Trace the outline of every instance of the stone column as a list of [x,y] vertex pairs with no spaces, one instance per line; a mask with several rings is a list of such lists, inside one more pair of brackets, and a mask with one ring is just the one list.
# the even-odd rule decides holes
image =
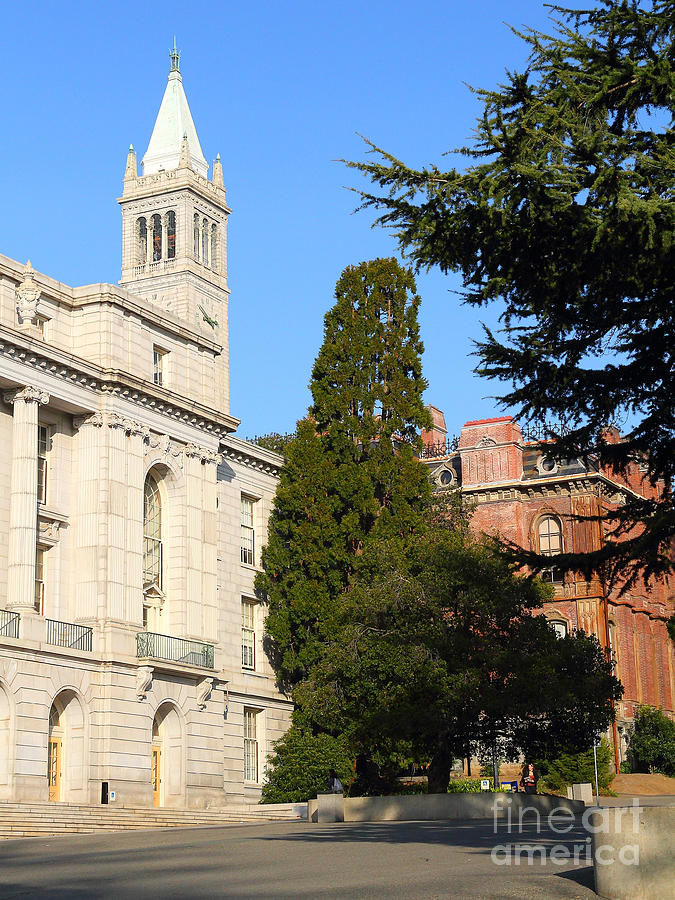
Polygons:
[[106,523],[102,510],[107,500],[102,491],[108,466],[108,454],[104,439],[104,420],[101,413],[96,412],[90,415],[75,418],[73,422],[77,435],[75,446],[77,457],[77,503],[72,515],[76,580],[74,609],[75,619],[93,619],[104,614],[104,600],[105,566],[101,556],[101,547],[105,547],[107,540]]
[[4,394],[4,402],[13,404],[13,425],[8,554],[8,608],[13,609],[33,609],[34,605],[37,522],[37,438],[39,405],[49,403],[49,393],[37,388],[29,386]]

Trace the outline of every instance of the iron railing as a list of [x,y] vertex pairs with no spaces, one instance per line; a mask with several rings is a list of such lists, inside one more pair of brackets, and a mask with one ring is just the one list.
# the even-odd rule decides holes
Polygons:
[[137,658],[151,658],[214,669],[214,646],[200,641],[189,640],[161,634],[146,632],[137,633]]
[[10,637],[15,638],[19,638],[19,623],[20,617],[18,613],[5,610],[0,610],[0,636]]
[[60,621],[47,618],[47,635],[46,639],[47,643],[52,645],[91,652],[92,650],[92,644],[93,630],[89,627]]
[[438,442],[424,444],[419,454],[419,459],[429,459],[446,457],[457,451],[459,442],[458,436],[452,436]]

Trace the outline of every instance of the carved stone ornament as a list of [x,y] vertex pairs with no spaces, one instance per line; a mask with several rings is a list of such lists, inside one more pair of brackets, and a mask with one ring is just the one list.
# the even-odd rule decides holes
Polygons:
[[211,677],[206,677],[197,683],[197,708],[203,710],[206,708],[207,702],[210,698],[213,688],[215,679]]
[[49,403],[50,397],[49,393],[41,389],[27,385],[26,387],[15,389],[9,392],[4,393],[3,398],[6,404],[12,404],[18,401],[22,401],[26,403],[35,402],[43,405]]
[[28,260],[23,275],[23,279],[16,289],[16,306],[20,324],[28,323],[36,325],[38,317],[38,304],[41,292],[33,277],[35,273],[31,265],[30,260]]
[[483,436],[476,446],[479,447],[487,447],[496,446],[496,441],[487,435],[483,435]]
[[104,422],[103,415],[99,412],[88,415],[75,417],[73,420],[74,427],[79,430],[83,427],[91,426],[99,428],[103,426]]
[[149,431],[146,439],[150,448],[158,451],[165,456],[177,459],[182,458],[183,447],[175,442],[166,434],[162,435],[150,434]]
[[143,701],[152,685],[153,675],[153,668],[149,666],[143,666],[138,669],[136,679],[136,695],[138,701]]
[[120,428],[124,430],[125,434],[130,435],[139,434],[144,437],[149,436],[149,429],[132,419],[115,413],[112,413],[107,416],[107,423],[110,428]]
[[218,465],[222,460],[222,456],[218,453],[209,449],[202,448],[195,444],[190,443],[185,446],[185,454],[187,457],[199,459],[203,464],[214,464]]

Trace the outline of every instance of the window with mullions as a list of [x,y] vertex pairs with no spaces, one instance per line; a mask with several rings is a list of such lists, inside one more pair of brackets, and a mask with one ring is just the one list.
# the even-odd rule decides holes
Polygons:
[[255,523],[254,519],[255,509],[255,500],[243,495],[241,497],[241,562],[250,565],[254,565],[255,555]]
[[245,708],[244,711],[244,780],[250,782],[258,782],[259,773],[258,766],[257,711],[253,709]]
[[34,603],[35,611],[40,615],[44,615],[45,591],[44,568],[44,559],[45,551],[43,547],[36,547],[35,572],[35,588]]
[[38,459],[37,482],[37,496],[38,502],[45,504],[47,500],[47,478],[48,474],[47,461],[47,454],[49,443],[49,431],[48,426],[38,425],[38,446],[37,453]]
[[[546,515],[539,520],[537,529],[538,535],[539,551],[541,555],[554,557],[563,553],[562,542],[562,529],[559,521],[555,516]],[[541,576],[543,580],[556,584],[563,582],[563,572],[557,567],[553,566],[542,571]]]
[[158,485],[154,477],[149,473],[145,480],[144,493],[144,546],[143,569],[143,587],[145,592],[154,587],[159,591],[162,591],[163,571],[163,553],[161,512],[161,498]]
[[255,645],[256,641],[255,624],[255,604],[253,601],[242,599],[241,606],[242,632],[242,667],[251,670],[255,669]]

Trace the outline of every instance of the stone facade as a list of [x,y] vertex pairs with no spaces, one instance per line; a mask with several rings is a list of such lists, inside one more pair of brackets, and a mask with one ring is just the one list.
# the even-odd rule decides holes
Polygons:
[[[602,516],[622,502],[628,491],[647,496],[653,491],[637,464],[632,466],[625,479],[577,460],[557,460],[550,441],[525,440],[518,424],[509,416],[465,423],[457,440],[448,440],[443,412],[432,406],[433,430],[422,434],[426,449],[423,455],[437,490],[458,490],[476,506],[471,522],[477,532],[494,533],[532,550],[552,553],[552,568],[543,576],[553,584],[554,597],[542,611],[561,633],[579,629],[596,635],[615,661],[615,671],[626,689],[622,701],[617,704],[617,725],[614,737],[617,765],[625,758],[627,729],[639,704],[655,705],[673,717],[675,709],[675,649],[666,629],[666,622],[675,609],[675,585],[673,581],[637,586],[622,596],[618,589],[610,590],[597,578],[588,581],[573,573],[563,574],[554,567],[556,552],[584,552],[598,549],[603,543]],[[577,516],[598,516],[600,521],[581,521]],[[611,439],[619,440],[619,433],[611,430]]]
[[122,195],[122,282],[72,288],[0,255],[0,440],[5,451],[0,462],[0,638],[0,799],[101,803],[102,798],[122,806],[218,807],[258,800],[266,755],[287,727],[292,704],[278,692],[262,646],[263,612],[254,595],[254,579],[282,458],[233,436],[239,423],[229,412],[226,235],[227,207],[220,160],[215,161],[210,180],[183,90],[177,57],[173,58],[169,83],[140,177],[133,150],[129,151]]

